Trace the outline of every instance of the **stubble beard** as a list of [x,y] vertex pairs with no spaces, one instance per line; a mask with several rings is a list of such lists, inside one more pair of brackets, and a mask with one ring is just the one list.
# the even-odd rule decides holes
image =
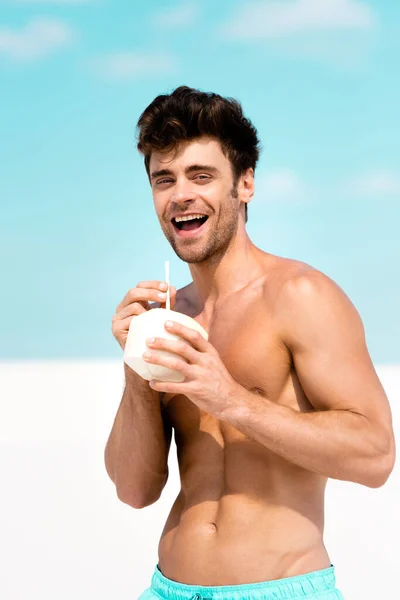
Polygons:
[[183,261],[190,264],[194,264],[203,263],[211,265],[219,262],[222,257],[233,243],[238,226],[239,218],[239,208],[234,201],[238,197],[236,184],[234,185],[230,193],[222,213],[222,217],[213,225],[213,229],[209,232],[205,240],[177,240],[164,225],[161,221],[160,223],[164,234],[177,256]]

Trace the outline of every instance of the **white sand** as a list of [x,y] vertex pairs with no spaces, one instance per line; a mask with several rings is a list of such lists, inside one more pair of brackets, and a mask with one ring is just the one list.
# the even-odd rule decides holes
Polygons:
[[[171,505],[179,489],[179,481],[173,441],[170,456],[170,477],[161,499],[155,504],[143,510],[135,510],[120,502],[105,470],[103,459],[104,449],[120,399],[123,385],[122,363],[118,361],[20,362],[0,364],[1,413],[0,426],[0,470],[1,476],[0,549],[1,557],[0,598],[7,600],[134,600],[148,587],[157,559],[158,539]],[[374,600],[400,596],[397,573],[399,568],[397,542],[400,538],[400,477],[397,465],[388,483],[382,488],[376,490],[345,482],[330,481],[327,488],[325,541],[335,567],[339,587],[347,600]],[[400,366],[376,367],[391,402],[396,432],[400,425]]]

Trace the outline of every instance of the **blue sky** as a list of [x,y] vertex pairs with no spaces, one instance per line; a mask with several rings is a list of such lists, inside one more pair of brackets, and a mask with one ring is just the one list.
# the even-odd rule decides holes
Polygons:
[[255,243],[266,251],[306,261],[333,278],[351,298],[364,320],[370,352],[375,363],[399,363],[400,249],[400,127],[399,116],[400,4],[391,0],[291,0],[248,2],[112,2],[108,0],[0,0],[0,84],[2,109],[0,119],[0,183],[1,213],[0,228],[1,284],[0,357],[4,359],[79,358],[120,357],[121,352],[111,333],[111,316],[127,290],[142,279],[163,278],[164,260],[171,260],[171,283],[179,287],[191,281],[187,266],[176,257],[160,231],[142,161],[135,148],[135,126],[141,111],[157,96],[183,84],[237,98],[259,131],[263,149],[256,175],[256,195],[249,209],[248,233]]

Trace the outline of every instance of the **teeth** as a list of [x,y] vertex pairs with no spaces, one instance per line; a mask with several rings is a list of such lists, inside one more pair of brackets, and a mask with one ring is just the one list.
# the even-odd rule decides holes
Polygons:
[[190,215],[186,216],[176,217],[175,220],[177,222],[186,221],[196,219],[200,219],[204,217],[206,215],[198,214],[193,214],[195,215]]

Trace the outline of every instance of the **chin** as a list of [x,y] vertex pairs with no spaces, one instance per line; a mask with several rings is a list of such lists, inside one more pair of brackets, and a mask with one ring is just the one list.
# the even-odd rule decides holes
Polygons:
[[187,263],[190,264],[195,264],[205,262],[210,259],[210,255],[205,253],[187,252],[179,252],[175,249],[174,249],[176,254],[182,261]]

